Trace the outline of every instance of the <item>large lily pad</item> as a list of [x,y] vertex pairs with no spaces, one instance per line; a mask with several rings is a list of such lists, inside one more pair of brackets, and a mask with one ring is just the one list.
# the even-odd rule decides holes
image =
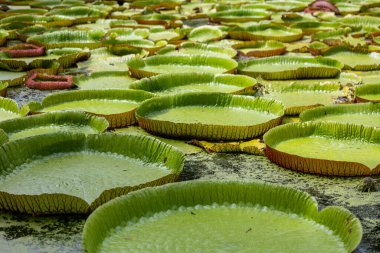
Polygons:
[[254,79],[247,76],[240,75],[222,74],[194,73],[179,73],[177,74],[164,74],[142,79],[130,85],[130,89],[136,89],[143,90],[162,95],[176,94],[180,93],[195,92],[214,92],[235,93],[239,93],[252,90],[257,81]]
[[233,49],[228,47],[224,48],[220,47],[221,46],[208,45],[200,43],[189,42],[185,42],[180,45],[178,50],[175,50],[175,46],[171,45],[165,48],[161,49],[157,54],[174,55],[205,55],[219,57],[232,58],[236,56],[237,52]]
[[267,145],[266,154],[271,161],[283,167],[301,172],[326,175],[345,176],[353,176],[372,175],[380,173],[380,164],[379,160],[380,154],[380,129],[351,124],[343,124],[332,122],[308,122],[288,124],[277,127],[267,132],[264,136],[264,141]]
[[361,240],[362,230],[359,220],[346,209],[334,206],[327,207],[318,213],[317,201],[306,193],[286,187],[260,183],[222,182],[197,181],[172,184],[160,187],[140,190],[109,202],[95,211],[86,222],[84,229],[83,240],[85,250],[90,253],[101,252],[162,252],[168,249],[176,249],[181,252],[221,251],[226,252],[280,252],[350,252],[354,250]]
[[29,111],[28,107],[23,107],[20,109],[15,101],[11,99],[0,97],[0,121],[3,121],[15,118],[22,117],[27,115]]
[[265,24],[257,24],[245,27],[239,27],[232,28],[229,32],[230,37],[234,39],[243,40],[275,40],[283,42],[290,42],[299,40],[303,37],[303,33],[301,29],[295,29],[280,25],[269,24],[263,23]]
[[43,99],[41,104],[34,102],[28,103],[32,113],[39,113],[61,111],[84,111],[99,116],[105,117],[108,121],[111,128],[122,127],[134,124],[136,121],[134,114],[137,107],[141,102],[154,96],[153,94],[144,91],[132,90],[119,90],[116,89],[112,90],[93,90],[71,91],[52,94],[49,95]]
[[116,71],[105,71],[103,72],[93,72],[90,76],[86,76],[74,77],[74,84],[78,86],[81,89],[87,90],[106,89],[128,89],[131,83],[137,80],[129,76],[128,72]]
[[215,22],[248,22],[266,20],[270,19],[271,13],[269,12],[262,11],[258,11],[246,9],[234,9],[230,10],[222,11],[218,12],[209,14],[210,19]]
[[298,115],[303,111],[311,108],[326,105],[331,105],[336,101],[338,97],[344,95],[340,90],[340,84],[320,85],[321,84],[313,85],[292,84],[286,87],[280,87],[278,88],[274,86],[269,92],[269,94],[265,94],[265,97],[275,99],[280,101],[284,104],[285,108],[285,115]]
[[54,133],[22,139],[4,144],[0,151],[0,170],[1,176],[0,197],[0,208],[7,210],[35,214],[62,213],[87,213],[113,198],[144,187],[158,185],[176,180],[183,167],[183,155],[175,149],[159,141],[147,136],[105,134],[101,135],[89,135],[69,133]]
[[334,77],[338,75],[343,66],[341,63],[336,60],[320,57],[310,57],[288,56],[275,56],[260,59],[244,60],[239,62],[238,72],[244,74],[255,77],[261,76],[262,78],[267,79],[281,80],[288,79],[315,78],[323,78]]
[[133,59],[128,62],[129,69],[132,75],[137,78],[148,77],[159,74],[170,73],[178,73],[201,72],[214,73],[212,74],[230,73],[234,71],[237,66],[237,62],[231,59],[209,56],[196,55],[192,56],[184,55],[158,55],[156,56],[152,56],[144,59],[138,58]]
[[364,103],[360,104],[347,104],[328,106],[307,110],[301,113],[300,117],[302,121],[333,121],[343,123],[348,123],[369,126],[376,127],[380,128],[380,103]]
[[204,25],[206,26],[201,26],[193,29],[188,35],[188,39],[192,41],[201,42],[206,42],[220,40],[227,36],[227,32],[226,32],[219,28],[214,26]]
[[365,53],[355,52],[347,48],[343,47],[335,47],[330,49],[323,53],[323,55],[329,58],[337,60],[344,64],[344,69],[354,70],[359,71],[363,71],[376,70],[380,69],[380,53],[372,52],[374,53]]
[[89,134],[102,132],[106,130],[109,125],[106,119],[94,116],[81,112],[55,112],[51,113],[48,113],[13,119],[0,122],[0,129],[3,129],[7,134],[10,141],[37,135],[58,132],[81,132]]
[[157,135],[180,138],[193,138],[215,140],[240,140],[253,138],[261,135],[271,128],[279,124],[284,113],[282,104],[273,100],[233,95],[221,93],[214,93],[195,92],[154,98],[140,105],[136,111],[136,116],[141,127],[149,132]]
[[232,46],[233,48],[238,50],[241,54],[245,56],[262,57],[266,57],[284,54],[286,51],[286,47],[283,43],[276,41],[253,41],[251,42],[245,42],[236,44]]
[[356,89],[355,95],[355,100],[358,102],[380,102],[380,84],[370,84],[366,85],[358,86]]
[[40,35],[35,35],[28,38],[26,42],[30,43],[43,46],[48,49],[57,48],[71,47],[78,48],[84,48],[86,47],[92,49],[101,47],[101,43],[100,39],[105,33],[101,30],[86,31],[68,30],[61,30],[63,31],[58,31],[47,33]]

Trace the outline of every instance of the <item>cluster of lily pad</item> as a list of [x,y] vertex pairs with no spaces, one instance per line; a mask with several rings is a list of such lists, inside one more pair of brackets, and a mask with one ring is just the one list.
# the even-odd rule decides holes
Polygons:
[[[239,1],[134,0],[130,2],[102,1],[86,2],[78,0],[62,1],[49,0],[21,1],[4,0],[5,5],[0,12],[0,140],[0,172],[2,183],[0,190],[0,209],[35,214],[68,213],[93,213],[86,224],[84,232],[84,247],[89,252],[115,252],[127,246],[120,241],[137,226],[143,227],[139,233],[154,237],[158,234],[150,233],[149,226],[163,222],[159,230],[175,231],[172,225],[188,209],[191,213],[244,216],[250,213],[259,220],[264,218],[262,208],[270,210],[272,216],[290,226],[298,221],[305,223],[300,231],[319,228],[312,237],[329,252],[352,252],[361,240],[360,222],[348,210],[331,206],[319,212],[315,201],[307,194],[287,188],[257,183],[188,182],[131,192],[150,186],[157,186],[176,181],[184,165],[185,155],[172,145],[171,138],[194,144],[214,152],[244,152],[266,156],[281,167],[307,173],[336,176],[359,176],[380,174],[380,4],[376,1],[311,1],[307,0],[275,1]],[[16,101],[5,97],[8,91],[17,92],[18,85],[30,90],[57,90],[39,101],[31,101],[20,108]],[[291,239],[302,235],[295,233],[283,238],[291,252],[310,252],[309,240],[295,249]],[[163,251],[163,248],[133,241],[128,246],[131,252]],[[148,134],[125,133],[136,124]],[[255,244],[249,244],[250,239],[235,250],[257,248]],[[263,251],[277,251],[270,243],[263,243]],[[183,253],[192,248],[183,240]],[[219,231],[227,241],[229,236]]]

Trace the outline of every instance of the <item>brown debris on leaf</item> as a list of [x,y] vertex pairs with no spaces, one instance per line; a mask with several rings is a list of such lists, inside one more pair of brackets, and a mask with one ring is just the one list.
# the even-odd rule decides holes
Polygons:
[[313,2],[306,8],[304,10],[305,13],[310,13],[312,14],[316,12],[334,12],[334,13],[339,15],[340,13],[339,9],[332,3],[330,1],[326,0],[317,0]]
[[187,143],[197,146],[203,149],[209,153],[243,153],[263,156],[265,155],[264,150],[266,145],[259,139],[254,139],[249,141],[237,142],[210,142],[206,141],[192,140]]

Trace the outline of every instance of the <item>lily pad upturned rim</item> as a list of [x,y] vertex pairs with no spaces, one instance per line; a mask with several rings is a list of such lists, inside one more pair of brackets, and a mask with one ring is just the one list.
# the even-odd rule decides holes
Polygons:
[[120,135],[109,133],[88,135],[77,133],[68,133],[62,132],[30,137],[9,142],[0,147],[0,171],[3,175],[11,173],[10,166],[13,168],[28,161],[26,160],[64,152],[76,152],[84,150],[115,153],[142,159],[165,164],[172,172],[166,176],[139,185],[120,187],[109,189],[105,189],[92,203],[88,203],[82,198],[66,194],[58,193],[46,193],[37,195],[19,194],[12,194],[5,192],[0,192],[0,209],[36,215],[71,213],[88,213],[104,203],[114,198],[145,187],[161,185],[167,183],[176,181],[183,167],[184,160],[184,156],[179,150],[152,137],[140,135]]
[[63,125],[87,125],[94,129],[100,133],[105,131],[108,128],[109,124],[107,120],[101,117],[94,116],[84,112],[76,111],[69,111],[65,112],[51,112],[40,114],[19,118],[12,119],[0,122],[0,127],[7,135],[11,134],[31,128],[35,128],[40,126]]
[[0,97],[0,109],[3,109],[20,115],[20,117],[26,116],[29,112],[29,108],[28,106],[24,106],[19,109],[17,102],[11,99],[7,98]]
[[[347,140],[349,136],[353,138],[373,143],[374,142],[380,143],[380,129],[352,124],[346,124],[334,122],[311,122],[297,123],[292,123],[276,127],[270,130],[263,136],[266,147],[265,152],[267,157],[273,162],[284,168],[306,173],[334,176],[362,176],[380,174],[380,163],[374,168],[370,168],[363,164],[356,162],[351,162],[312,158],[304,157],[287,153],[277,150],[273,146],[280,142],[294,138],[304,137],[313,135],[315,131],[320,131],[324,136],[328,136],[332,138],[340,139],[341,138]],[[351,136],[355,134],[358,136]]]
[[345,104],[325,106],[311,109],[305,111],[300,114],[300,118],[302,122],[310,121],[314,121],[321,117],[323,117],[327,115],[340,115],[345,114],[368,113],[373,113],[374,111],[379,113],[380,115],[380,103],[374,103],[371,102],[367,103]]
[[[280,124],[284,113],[283,104],[275,100],[258,97],[242,96],[223,93],[209,92],[193,92],[156,97],[142,103],[136,110],[136,116],[139,126],[145,130],[155,135],[173,137],[185,139],[191,139],[193,138],[205,140],[238,140],[251,139],[261,135],[270,129]],[[177,123],[169,121],[150,119],[149,114],[153,112],[173,108],[177,106],[183,106],[200,105],[223,106],[255,109],[259,111],[269,112],[277,116],[277,117],[264,123],[244,126],[223,125],[196,123]]]
[[[256,77],[260,76],[265,79],[270,80],[302,79],[309,78],[321,78],[334,77],[338,75],[343,67],[343,64],[336,60],[317,56],[318,57],[309,57],[287,56],[272,56],[274,57],[260,58],[261,59],[244,60],[239,62],[238,73],[244,74],[249,76]],[[255,71],[243,70],[247,67],[254,65],[259,65],[262,63],[275,63],[286,64],[287,61],[292,62],[296,61],[301,64],[308,63],[315,63],[321,66],[302,66],[295,69],[282,71],[276,71],[276,68],[269,69],[269,71]]]
[[[297,41],[303,38],[303,32],[301,29],[297,29],[291,28],[281,25],[273,24],[264,23],[256,25],[249,27],[244,28],[242,27],[234,27],[229,30],[229,34],[232,39],[243,40],[274,40],[282,42],[290,42]],[[287,30],[292,32],[294,34],[281,36],[275,33],[273,35],[269,35],[263,34],[264,35],[256,34],[251,33],[256,32],[265,31],[266,29],[283,30]]]
[[233,85],[241,88],[236,90],[233,94],[239,94],[239,93],[252,90],[254,85],[258,84],[257,83],[256,79],[243,75],[222,74],[200,73],[176,73],[172,74],[162,74],[154,76],[148,78],[144,78],[131,84],[130,89],[144,90],[153,93],[163,91],[175,87],[196,83],[208,83],[213,82]]
[[202,180],[167,184],[163,186],[143,189],[115,199],[103,205],[90,215],[85,224],[83,234],[83,245],[85,250],[90,253],[98,252],[101,245],[105,238],[118,226],[122,224],[126,224],[134,218],[139,218],[150,214],[164,211],[181,206],[190,207],[198,205],[211,205],[215,203],[220,204],[244,204],[257,205],[272,208],[290,214],[294,213],[306,219],[314,220],[316,222],[327,227],[344,242],[345,249],[350,253],[357,247],[361,240],[362,236],[362,229],[360,221],[351,213],[347,209],[335,206],[328,206],[318,213],[318,204],[315,199],[305,192],[293,189],[289,187],[259,182],[239,182],[227,181],[223,182],[213,181],[200,181]]
[[[84,75],[78,76],[74,76],[73,80],[74,84],[80,88],[81,88],[81,82],[85,81],[89,81],[93,79],[104,77],[112,76],[121,77],[128,77],[132,79],[127,71],[101,71],[97,72],[93,72],[88,76]],[[106,89],[114,89],[112,88],[103,88]]]
[[[264,11],[260,9],[259,10],[245,9],[229,9],[231,10],[220,11],[213,13],[211,13],[208,15],[210,19],[214,22],[247,22],[252,21],[257,22],[263,20],[269,20],[271,16],[271,12]],[[229,15],[237,13],[242,13],[246,14],[246,15],[242,17],[241,15],[229,16]]]
[[151,72],[140,69],[148,65],[159,65],[163,63],[172,64],[177,64],[179,65],[184,64],[199,65],[199,63],[206,65],[220,67],[222,67],[226,70],[222,73],[231,73],[235,70],[238,65],[238,63],[232,59],[210,56],[194,55],[190,56],[186,55],[155,55],[143,59],[139,58],[135,58],[130,60],[127,64],[132,75],[134,77],[140,78],[154,76],[162,73]]
[[380,102],[380,98],[379,100],[370,100],[363,97],[364,95],[375,94],[379,94],[380,97],[380,83],[378,84],[367,84],[356,87],[355,96],[355,101],[360,103],[363,102]]
[[[51,94],[44,98],[41,103],[35,102],[30,102],[28,105],[32,114],[44,113],[40,111],[40,110],[51,105],[54,105],[72,101],[90,99],[98,99],[127,100],[125,99],[141,102],[147,99],[149,99],[155,96],[154,94],[145,91],[137,90],[127,90],[113,89],[111,90],[82,90],[68,91],[56,93]],[[135,113],[135,109],[129,111],[121,113],[111,114],[104,115],[104,114],[89,113],[96,116],[100,116],[105,118],[108,120],[110,128],[122,127],[134,124],[136,123]]]
[[[267,57],[284,54],[286,51],[286,45],[279,41],[267,40],[269,41],[252,41],[239,43],[232,46],[232,48],[236,49],[237,50],[242,54],[246,56],[261,57]],[[268,48],[268,50],[254,50],[255,48],[259,48],[267,45],[273,48]],[[246,48],[252,48],[252,51],[251,51],[247,53],[242,52],[240,49],[244,49]]]

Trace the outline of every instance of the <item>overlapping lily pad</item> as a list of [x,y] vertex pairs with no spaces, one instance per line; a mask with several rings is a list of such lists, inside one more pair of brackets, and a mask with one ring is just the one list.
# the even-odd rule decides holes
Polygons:
[[272,13],[263,11],[258,11],[247,9],[234,9],[230,10],[222,11],[218,12],[209,14],[210,19],[214,22],[252,22],[271,19],[270,18],[271,14]]
[[52,94],[43,99],[41,104],[34,102],[28,103],[32,113],[39,113],[61,111],[84,111],[99,116],[105,117],[109,123],[111,128],[122,127],[134,124],[136,121],[134,113],[136,109],[141,102],[154,96],[153,94],[144,91],[134,90],[92,90],[70,91]]
[[13,119],[0,122],[0,129],[4,130],[8,136],[10,141],[37,135],[58,132],[81,132],[89,134],[100,133],[106,130],[109,125],[106,119],[94,116],[81,112],[55,112],[51,113],[48,113]]
[[336,101],[338,97],[344,95],[340,90],[340,84],[318,84],[314,85],[300,84],[292,84],[286,87],[274,87],[270,89],[269,94],[266,94],[263,96],[281,101],[285,107],[285,115],[298,115],[303,111],[311,108],[326,105],[331,105]]
[[178,151],[170,146],[152,138],[144,136],[107,134],[99,135],[87,135],[76,133],[54,133],[22,139],[4,144],[0,151],[0,171],[1,175],[0,198],[0,205],[1,209],[33,214],[33,215],[56,213],[88,213],[100,205],[116,197],[144,187],[164,184],[176,180],[183,167],[183,155]]
[[336,122],[362,125],[375,127],[380,128],[380,103],[362,103],[360,104],[347,104],[328,106],[321,107],[313,109],[307,110],[301,113],[300,117],[302,121],[332,121]]
[[234,39],[243,40],[275,40],[283,42],[290,42],[299,40],[303,37],[303,33],[301,29],[295,29],[280,25],[269,24],[261,24],[244,27],[238,27],[232,28],[229,32],[230,37]]
[[28,107],[21,107],[23,108],[19,109],[18,105],[15,101],[11,99],[5,98],[0,97],[0,122],[2,121],[11,119],[25,116],[27,115],[29,111]]
[[365,71],[376,70],[380,69],[380,54],[375,52],[371,53],[367,53],[355,52],[347,48],[343,47],[334,47],[324,52],[323,55],[329,58],[337,60],[344,64],[344,69],[354,70],[359,71]]
[[95,211],[86,222],[84,229],[83,240],[85,250],[90,253],[101,252],[136,252],[165,251],[169,248],[183,252],[202,251],[244,251],[277,252],[286,250],[290,252],[351,252],[357,247],[361,239],[362,231],[360,221],[346,209],[335,206],[329,206],[318,213],[318,205],[314,198],[303,192],[286,187],[259,183],[194,181],[172,184],[160,187],[140,190],[109,202]]
[[356,89],[355,95],[355,100],[358,102],[380,102],[380,84],[370,84],[366,85],[358,86]]
[[368,127],[352,124],[344,124],[332,122],[307,122],[288,124],[277,127],[267,132],[264,136],[264,141],[267,145],[266,154],[271,161],[285,168],[307,173],[340,176],[355,176],[374,175],[380,173],[380,164],[379,160],[380,154],[380,128]]
[[78,86],[81,89],[87,90],[106,89],[128,89],[133,81],[137,80],[129,76],[128,72],[116,71],[104,71],[102,72],[93,72],[90,76],[86,76],[74,77],[74,84]]
[[282,43],[278,41],[272,41],[268,40],[270,41],[256,41],[239,43],[232,46],[233,48],[238,50],[241,54],[245,56],[260,57],[267,57],[284,54],[286,51],[286,46]]
[[343,67],[341,63],[336,60],[320,57],[310,57],[288,56],[276,56],[272,57],[241,61],[239,63],[238,72],[244,74],[255,77],[260,76],[265,79],[281,80],[288,79],[317,78],[323,78],[334,77],[338,75]]
[[234,71],[237,66],[237,62],[231,59],[209,56],[196,55],[192,56],[184,55],[158,55],[156,56],[152,56],[144,59],[136,58],[133,59],[128,62],[129,69],[133,77],[142,78],[164,73],[178,73],[201,72],[214,73],[212,74],[230,73]]
[[140,105],[136,111],[136,116],[141,127],[149,132],[157,135],[188,139],[192,138],[214,140],[241,140],[253,138],[261,135],[271,128],[279,124],[284,113],[283,106],[281,103],[274,100],[233,95],[221,93],[214,93],[195,92],[161,97],[151,99]]
[[130,85],[130,89],[136,89],[143,90],[161,95],[165,95],[192,92],[213,92],[236,93],[248,92],[253,90],[253,86],[258,82],[251,77],[240,75],[220,74],[196,73],[180,73],[176,74],[162,74],[160,75],[142,79]]

